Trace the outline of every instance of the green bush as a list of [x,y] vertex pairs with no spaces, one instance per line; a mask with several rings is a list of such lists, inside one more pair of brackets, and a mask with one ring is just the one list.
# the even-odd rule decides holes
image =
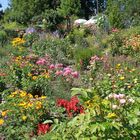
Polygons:
[[95,48],[93,47],[88,48],[90,47],[86,48],[76,48],[74,51],[74,60],[75,58],[77,68],[82,70],[86,69],[89,64],[90,58],[94,55],[101,55],[101,53],[100,49],[96,47]]
[[4,43],[5,44],[7,40],[7,33],[3,30],[1,31],[0,32],[0,44],[3,48]]

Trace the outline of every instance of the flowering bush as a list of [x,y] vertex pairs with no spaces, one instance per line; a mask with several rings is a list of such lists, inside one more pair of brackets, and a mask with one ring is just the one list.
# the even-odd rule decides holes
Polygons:
[[48,105],[47,101],[46,96],[44,96],[38,97],[38,95],[34,96],[31,94],[21,90],[17,90],[13,92],[5,98],[5,104],[4,102],[1,106],[1,112],[0,114],[2,118],[1,119],[1,133],[3,130],[3,134],[8,138],[20,137],[22,138],[29,137],[29,134],[32,132],[37,133],[36,131],[37,124],[41,121],[41,117],[45,112],[47,116]]

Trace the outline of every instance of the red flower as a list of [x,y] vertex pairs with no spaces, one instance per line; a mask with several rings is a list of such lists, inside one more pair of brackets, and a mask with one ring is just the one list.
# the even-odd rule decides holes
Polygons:
[[38,135],[48,133],[46,132],[50,131],[50,125],[49,124],[45,124],[39,123],[38,126],[37,133]]
[[60,107],[64,107],[66,110],[69,117],[71,117],[76,113],[80,114],[78,113],[84,113],[84,109],[80,104],[79,106],[79,101],[77,97],[75,96],[73,96],[70,101],[62,99],[58,99],[57,101],[57,105]]

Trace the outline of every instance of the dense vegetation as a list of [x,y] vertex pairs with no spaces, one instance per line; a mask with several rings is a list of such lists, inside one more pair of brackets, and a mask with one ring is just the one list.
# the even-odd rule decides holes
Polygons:
[[[0,12],[0,59],[1,57],[0,66],[0,139],[11,140],[90,140],[140,140],[140,25],[139,21],[140,13],[140,0],[118,0],[94,0],[25,0],[10,0],[10,7],[5,10]],[[97,22],[94,23],[84,24],[74,22],[77,18],[82,18],[89,21],[93,20]]]

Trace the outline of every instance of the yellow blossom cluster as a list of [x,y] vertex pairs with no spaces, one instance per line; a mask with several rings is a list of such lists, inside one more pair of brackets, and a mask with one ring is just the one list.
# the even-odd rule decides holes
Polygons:
[[36,80],[41,77],[46,78],[46,79],[50,78],[50,74],[47,72],[45,73],[44,73],[40,75],[36,76],[37,75],[33,75],[30,73],[28,73],[28,76],[32,78],[32,80]]
[[12,46],[17,47],[15,46],[19,46],[25,43],[25,40],[21,38],[17,37],[18,38],[14,38],[12,42]]
[[32,94],[28,93],[25,91],[21,90],[17,90],[17,91],[11,93],[11,95],[9,95],[9,98],[19,98],[20,100],[21,101],[14,105],[16,106],[23,107],[21,108],[27,109],[32,107],[38,110],[38,109],[42,108],[44,98],[45,100],[46,98],[46,96],[44,96],[38,97],[37,94],[34,98]]

